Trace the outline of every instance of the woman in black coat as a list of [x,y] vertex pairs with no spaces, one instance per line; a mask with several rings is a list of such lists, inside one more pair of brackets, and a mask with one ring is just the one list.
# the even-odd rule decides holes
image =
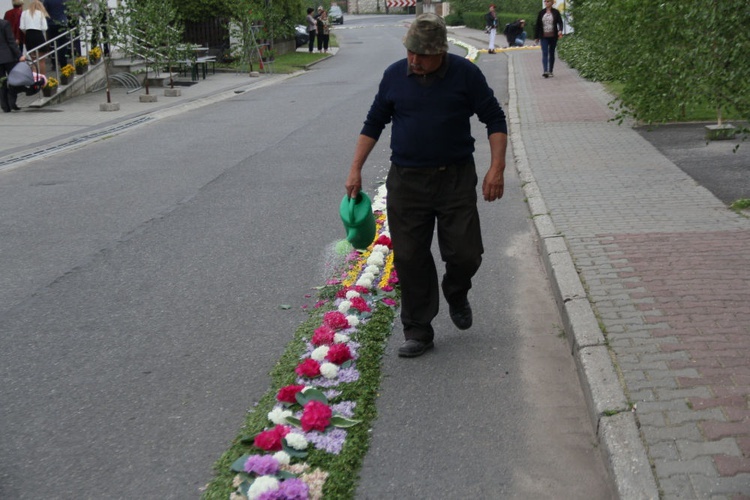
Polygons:
[[4,112],[8,113],[14,110],[19,110],[16,104],[17,93],[14,88],[9,88],[7,84],[7,76],[16,64],[20,61],[24,61],[25,59],[15,40],[13,33],[11,24],[4,20],[0,19],[0,80],[2,80],[2,85],[0,85],[0,106]]
[[553,72],[555,59],[555,52],[557,41],[563,34],[563,22],[562,17],[559,11],[553,7],[555,1],[551,0],[545,0],[545,8],[540,11],[538,15],[535,30],[535,39],[538,44],[541,39],[541,44],[543,63],[543,77],[545,78],[554,76]]

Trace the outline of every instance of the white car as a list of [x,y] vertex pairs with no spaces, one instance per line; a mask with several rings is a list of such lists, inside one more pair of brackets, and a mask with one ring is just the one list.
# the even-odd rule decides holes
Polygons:
[[338,24],[343,25],[344,23],[343,11],[339,6],[335,5],[330,7],[328,14],[331,24]]

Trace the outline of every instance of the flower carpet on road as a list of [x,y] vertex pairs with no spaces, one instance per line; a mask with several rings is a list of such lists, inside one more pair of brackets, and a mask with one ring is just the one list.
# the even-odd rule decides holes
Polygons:
[[301,326],[272,373],[272,386],[249,415],[244,428],[232,446],[217,463],[217,477],[206,489],[203,497],[239,500],[353,498],[357,474],[368,445],[370,425],[375,416],[375,401],[380,380],[380,364],[386,341],[391,332],[398,302],[397,283],[385,209],[386,188],[382,185],[372,203],[377,225],[375,240],[365,251],[350,251],[341,269],[320,290],[319,300],[310,314],[310,319]]

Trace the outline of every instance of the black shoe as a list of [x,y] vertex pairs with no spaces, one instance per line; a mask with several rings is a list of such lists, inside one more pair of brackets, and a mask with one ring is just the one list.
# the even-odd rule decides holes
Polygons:
[[406,340],[398,350],[398,357],[417,357],[422,355],[428,350],[434,347],[434,343],[431,341],[421,341],[413,339],[409,339],[411,340]]
[[463,305],[455,307],[449,305],[449,311],[451,319],[456,327],[461,330],[466,330],[472,326],[473,320],[472,309],[467,299]]
[[545,78],[548,78],[549,77],[549,73],[548,72],[544,72],[542,76]]
[[15,111],[19,111],[22,109],[16,105],[14,105],[10,108]]
[[8,108],[2,108],[2,111],[6,113],[10,113],[12,111]]

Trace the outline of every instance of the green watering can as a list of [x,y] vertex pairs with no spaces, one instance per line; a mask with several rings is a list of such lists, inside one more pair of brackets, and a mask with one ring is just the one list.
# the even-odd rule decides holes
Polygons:
[[361,190],[355,198],[351,198],[347,195],[344,196],[339,207],[341,218],[347,234],[347,239],[355,249],[365,249],[373,242],[376,231],[376,224],[374,215],[372,211],[371,202],[370,198],[364,193]]

